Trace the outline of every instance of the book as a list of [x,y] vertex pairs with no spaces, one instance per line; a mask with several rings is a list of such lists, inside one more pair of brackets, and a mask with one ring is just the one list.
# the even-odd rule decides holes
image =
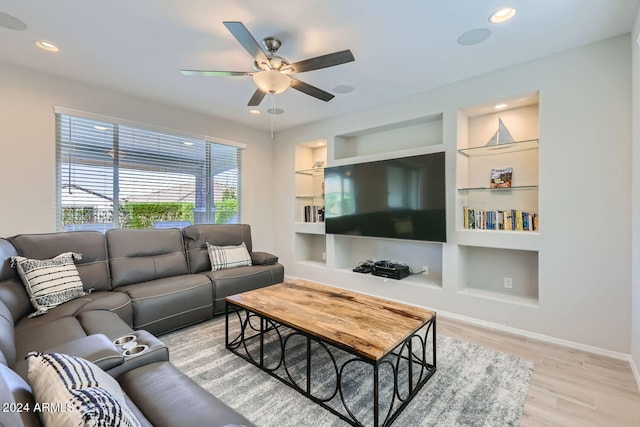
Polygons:
[[512,186],[512,182],[513,168],[497,168],[491,170],[491,177],[490,188],[508,188]]
[[475,209],[465,206],[463,209],[463,229],[491,230],[520,231],[538,231],[538,217],[536,213],[519,210],[485,210]]

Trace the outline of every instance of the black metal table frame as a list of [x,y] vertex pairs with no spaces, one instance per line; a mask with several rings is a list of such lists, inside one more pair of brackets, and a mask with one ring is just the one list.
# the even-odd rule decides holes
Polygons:
[[[389,353],[378,361],[366,358],[347,347],[324,341],[318,337],[307,333],[289,325],[283,325],[272,319],[241,307],[227,300],[225,310],[225,343],[227,349],[246,360],[323,407],[353,426],[364,426],[348,406],[345,401],[342,388],[342,376],[345,368],[352,363],[363,362],[373,366],[373,427],[389,427],[436,371],[436,316],[412,333]],[[328,399],[311,394],[311,341],[313,341],[323,347],[332,360],[336,376],[336,388]],[[294,336],[302,336],[306,338],[306,385],[302,388],[290,374],[286,364],[285,351],[287,341]],[[382,422],[379,418],[380,405],[379,384],[380,367],[386,364],[391,367],[393,374],[393,392],[389,408]],[[280,356],[277,366],[268,368],[265,364],[265,334],[269,332],[275,332],[280,342]],[[398,375],[401,361],[406,361],[408,394],[403,397],[400,392]],[[330,347],[338,348],[354,356],[339,366],[334,356],[330,351]],[[229,322],[229,315],[237,315],[241,332],[230,340]],[[258,360],[251,356],[246,344],[253,340],[259,340],[259,355]],[[338,394],[346,414],[327,404]],[[432,341],[432,351],[431,360],[427,361],[427,346],[430,332]],[[288,379],[281,376],[276,373],[282,364]],[[279,331],[283,328],[293,331],[284,337]],[[419,343],[419,353],[416,354],[413,343],[416,339]],[[259,319],[259,327],[254,326],[251,321],[252,317]],[[420,371],[416,381],[414,381],[414,370],[417,366]],[[400,404],[394,411],[397,397]],[[424,330],[424,335],[419,334]]]

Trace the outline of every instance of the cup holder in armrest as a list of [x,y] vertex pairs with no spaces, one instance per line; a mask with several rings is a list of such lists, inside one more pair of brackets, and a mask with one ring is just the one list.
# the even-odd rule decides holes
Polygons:
[[125,357],[132,357],[137,356],[144,352],[148,349],[148,346],[139,344],[132,347],[128,348],[124,350],[123,355]]
[[117,378],[124,373],[141,366],[146,365],[151,363],[169,361],[169,355],[168,348],[159,339],[149,332],[144,330],[137,330],[115,340],[117,348],[124,362],[108,371],[111,376]]
[[122,347],[126,344],[137,339],[135,335],[126,335],[113,340],[113,343],[118,346]]

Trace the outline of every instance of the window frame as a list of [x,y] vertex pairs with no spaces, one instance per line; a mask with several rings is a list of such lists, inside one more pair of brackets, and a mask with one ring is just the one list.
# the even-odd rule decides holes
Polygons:
[[[241,222],[242,176],[242,151],[247,148],[245,144],[218,138],[132,121],[104,115],[55,106],[54,110],[55,116],[55,161],[56,181],[55,185],[56,215],[55,221],[57,231],[63,231],[65,227],[63,218],[62,193],[62,170],[65,164],[70,164],[61,157],[61,124],[61,116],[68,116],[73,118],[112,124],[113,128],[114,148],[116,150],[119,139],[118,133],[120,127],[133,128],[143,132],[163,134],[178,139],[182,138],[199,140],[198,143],[203,143],[204,149],[204,176],[206,191],[204,192],[206,205],[204,214],[206,222],[194,220],[194,223],[215,223],[215,211],[213,207],[214,191],[213,184],[214,180],[213,167],[214,158],[212,152],[217,147],[221,148],[226,147],[237,149],[237,176],[235,180],[237,187],[237,198],[238,202],[237,211],[237,222]],[[123,228],[118,216],[119,204],[116,199],[120,201],[117,188],[113,188],[112,207],[113,227]],[[113,163],[108,167],[113,171],[118,170],[118,161],[115,157]]]

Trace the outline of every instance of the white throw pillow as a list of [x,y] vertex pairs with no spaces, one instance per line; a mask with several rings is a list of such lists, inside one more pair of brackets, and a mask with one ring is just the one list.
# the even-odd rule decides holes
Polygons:
[[234,246],[216,246],[207,242],[206,243],[211,264],[211,270],[214,271],[235,267],[244,266],[251,266],[252,264],[250,255],[244,242],[240,245]]
[[39,409],[41,421],[48,427],[87,426],[96,427],[140,427],[139,423],[128,407],[124,395],[117,381],[94,364],[82,358],[58,353],[42,353],[32,352],[27,355],[28,365],[28,379],[34,395],[35,402]]
[[74,260],[81,260],[81,255],[70,252],[66,252],[51,259],[43,260],[37,260],[18,256],[12,257],[12,265],[15,265],[29,295],[36,312],[29,316],[34,316],[44,314],[50,309],[68,301],[85,295],[82,282],[79,276]]

